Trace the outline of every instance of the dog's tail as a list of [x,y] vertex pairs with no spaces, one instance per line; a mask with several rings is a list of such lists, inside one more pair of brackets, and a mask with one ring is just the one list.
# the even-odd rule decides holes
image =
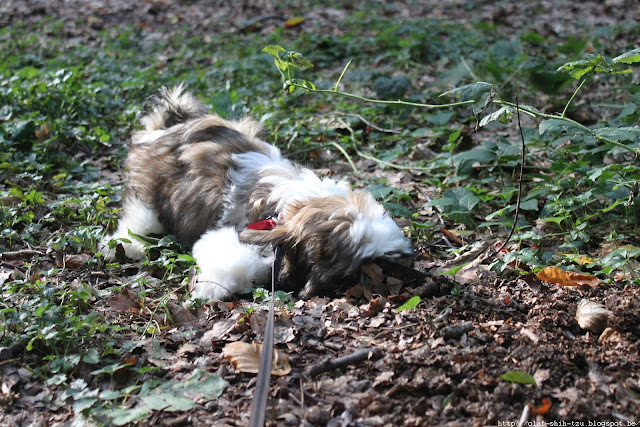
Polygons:
[[151,108],[141,118],[141,122],[148,132],[168,128],[177,124],[206,115],[208,111],[207,107],[189,92],[185,92],[184,84],[180,84],[171,89],[165,87],[161,88],[159,95],[151,97],[146,104]]

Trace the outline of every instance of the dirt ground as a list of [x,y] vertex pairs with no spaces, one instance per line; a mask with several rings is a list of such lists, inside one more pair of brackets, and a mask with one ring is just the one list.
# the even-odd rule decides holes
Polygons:
[[[448,277],[407,278],[397,271],[365,271],[362,283],[335,297],[317,297],[296,303],[293,309],[280,311],[276,323],[276,345],[289,356],[292,369],[288,376],[272,377],[270,401],[267,412],[270,425],[392,426],[463,425],[640,425],[640,293],[636,286],[620,284],[596,286],[558,287],[529,276],[499,277],[481,267],[469,271],[461,288]],[[160,355],[147,348],[135,349],[139,363],[159,367],[154,376],[176,380],[186,378],[197,368],[217,373],[230,383],[221,397],[186,412],[159,412],[141,423],[145,425],[247,425],[256,375],[236,372],[221,352],[227,343],[237,341],[261,341],[266,312],[255,311],[245,323],[236,322],[246,314],[238,304],[220,303],[205,308],[200,316],[183,319],[196,334],[189,336],[181,333],[187,326],[179,326],[164,335],[166,348]],[[263,0],[252,2],[192,1],[178,2],[151,0],[136,2],[117,0],[76,1],[6,0],[0,6],[0,26],[20,20],[26,23],[52,16],[68,20],[64,28],[71,43],[99,43],[99,32],[115,23],[157,28],[163,38],[186,22],[193,32],[239,31],[259,16],[288,14],[277,3]],[[390,3],[399,20],[405,16],[443,17],[464,24],[468,12],[491,22],[508,22],[514,30],[529,26],[542,34],[570,31],[577,20],[587,25],[576,29],[576,36],[590,26],[640,19],[637,2],[620,0],[573,2],[478,2],[471,12],[464,1],[414,2],[408,0]],[[27,382],[10,410],[0,415],[0,425],[70,425],[74,415],[66,408],[51,408],[46,401],[37,399],[44,386]],[[583,298],[602,303],[611,312],[605,332],[582,330],[575,318],[578,303]],[[305,31],[338,31],[331,18],[352,12],[357,3],[310,9]],[[309,372],[310,367],[364,348],[379,348],[372,359],[314,375]],[[426,273],[443,263],[420,247],[413,268]],[[537,385],[500,380],[504,373],[520,370],[533,376]],[[118,305],[106,299],[96,306],[106,317],[125,318]],[[420,309],[397,312],[393,309],[413,295],[421,295]],[[529,11],[544,8],[549,12],[529,20]],[[129,277],[110,277],[104,283],[126,283]]]

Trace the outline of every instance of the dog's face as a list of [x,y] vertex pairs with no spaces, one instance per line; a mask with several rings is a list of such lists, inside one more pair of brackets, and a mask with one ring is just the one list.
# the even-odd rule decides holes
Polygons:
[[367,192],[356,190],[347,197],[340,195],[334,195],[297,202],[287,206],[282,215],[282,221],[275,229],[263,231],[247,230],[241,233],[241,240],[254,244],[264,244],[269,243],[282,245],[284,257],[281,279],[287,280],[292,288],[303,288],[300,297],[308,297],[326,288],[334,287],[345,278],[353,275],[364,262],[380,257],[389,258],[408,256],[412,253],[410,244],[397,225],[387,214],[382,206]]

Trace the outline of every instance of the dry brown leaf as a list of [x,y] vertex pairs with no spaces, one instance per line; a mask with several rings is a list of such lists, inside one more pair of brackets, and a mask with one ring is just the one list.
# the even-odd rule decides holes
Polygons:
[[84,264],[87,260],[91,258],[91,255],[87,253],[81,253],[79,254],[65,255],[64,260],[64,267],[70,269],[76,270],[82,268]]
[[[238,371],[248,373],[258,373],[259,370],[262,345],[261,343],[247,343],[238,341],[226,345],[223,349],[223,354]],[[278,349],[274,349],[272,371],[272,375],[281,376],[287,375],[291,370],[291,368],[288,356],[282,351]]]
[[381,267],[374,263],[366,263],[361,266],[361,270],[370,278],[371,278],[373,282],[381,283],[384,279],[384,275]]
[[461,246],[465,244],[464,240],[457,235],[458,234],[453,231],[449,230],[445,228],[440,228],[440,232],[448,239],[456,244]]
[[188,308],[170,301],[165,305],[169,311],[171,318],[173,324],[182,324],[187,323],[194,322],[198,319]]
[[362,296],[364,292],[364,288],[361,284],[357,284],[351,288],[346,291],[346,298],[347,300],[352,299],[350,298],[358,299]]
[[39,128],[39,129],[35,130],[36,139],[38,143],[41,143],[45,141],[49,138],[50,134],[50,126],[48,122],[44,122]]
[[372,300],[366,310],[361,314],[365,317],[372,317],[376,315],[381,312],[384,308],[387,300],[383,297],[379,297]]
[[536,406],[532,404],[529,404],[530,408],[530,409],[534,414],[538,415],[542,415],[547,413],[550,409],[552,405],[550,400],[546,398],[542,398],[542,403],[540,406]]
[[554,266],[545,268],[536,274],[539,279],[548,282],[565,286],[579,286],[583,285],[596,286],[602,281],[595,276],[587,274],[566,271]]
[[126,312],[130,311],[136,313],[140,311],[140,301],[138,296],[129,292],[129,290],[125,288],[121,293],[110,298],[106,300],[107,304],[117,311]]
[[211,346],[213,342],[223,340],[231,331],[236,323],[236,319],[223,319],[214,323],[211,329],[205,332],[200,340],[201,343]]
[[305,18],[303,17],[293,17],[291,18],[286,20],[284,24],[284,28],[292,28],[297,26],[304,22]]

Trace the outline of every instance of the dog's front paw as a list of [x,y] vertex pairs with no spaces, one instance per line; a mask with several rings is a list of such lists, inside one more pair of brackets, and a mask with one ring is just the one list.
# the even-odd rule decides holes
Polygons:
[[260,247],[241,243],[234,228],[229,227],[212,231],[206,233],[193,245],[193,256],[201,270],[194,291],[194,297],[212,300],[220,300],[229,299],[233,294],[255,285],[262,285],[267,282],[272,261],[272,256],[262,256]]

